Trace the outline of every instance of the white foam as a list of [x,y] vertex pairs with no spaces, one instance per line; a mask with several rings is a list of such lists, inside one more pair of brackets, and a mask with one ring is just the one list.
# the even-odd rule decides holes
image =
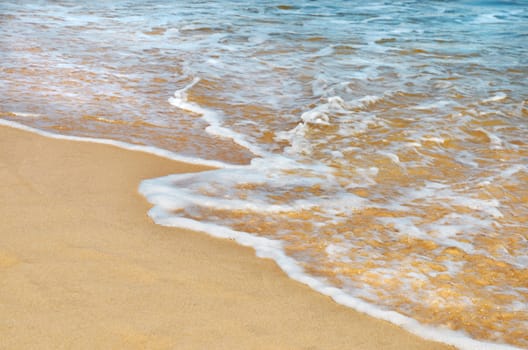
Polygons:
[[202,117],[209,125],[205,130],[210,134],[233,140],[234,142],[247,149],[257,156],[265,156],[267,153],[256,145],[251,143],[241,134],[222,126],[222,118],[220,114],[213,110],[205,108],[195,103],[188,101],[187,95],[187,91],[200,82],[200,78],[196,77],[192,82],[183,88],[175,91],[174,96],[168,99],[170,104],[183,110],[192,112],[201,115]]
[[497,199],[493,199],[487,200],[463,197],[457,197],[452,200],[452,204],[468,207],[468,208],[480,211],[492,216],[493,217],[498,218],[503,217],[503,215],[498,208],[500,207],[500,203]]
[[393,161],[394,163],[399,164],[401,163],[399,158],[398,155],[390,152],[382,151],[378,151],[378,153],[387,157]]
[[331,260],[335,261],[346,262],[352,262],[352,260],[347,256],[346,255],[349,251],[351,247],[350,245],[345,243],[341,244],[329,243],[325,249],[325,251]]
[[445,139],[440,137],[431,136],[429,137],[425,137],[425,136],[420,138],[421,141],[432,142],[442,144],[445,142]]
[[479,24],[490,24],[503,23],[507,21],[500,19],[494,14],[479,14],[473,21],[474,23]]
[[435,101],[437,102],[421,104],[416,106],[411,107],[412,109],[421,110],[436,110],[445,108],[450,107],[454,105],[457,105],[452,101]]
[[332,96],[327,98],[327,102],[319,105],[314,108],[310,110],[305,112],[301,115],[301,119],[304,124],[321,125],[331,125],[330,115],[337,112],[341,112],[346,111],[347,106],[345,102],[341,97],[337,96]]
[[137,151],[152,154],[160,157],[169,159],[180,162],[218,168],[237,168],[238,166],[233,165],[218,161],[201,159],[196,157],[190,157],[184,156],[162,149],[150,146],[136,145],[114,140],[95,138],[61,135],[33,128],[10,120],[0,119],[0,125],[31,132],[43,136],[56,139],[103,144],[109,145],[133,151]]
[[306,138],[307,128],[306,124],[300,122],[296,127],[288,131],[280,132],[276,134],[276,141],[286,141],[291,145],[285,149],[285,153],[291,155],[297,155],[302,154],[307,155],[311,154],[312,150],[311,142]]
[[496,95],[486,99],[482,100],[483,103],[486,103],[499,101],[503,100],[507,98],[507,96],[506,94],[501,92]]
[[329,116],[325,113],[320,111],[314,110],[303,113],[301,117],[304,123],[311,124],[326,125],[330,125]]
[[332,47],[326,47],[324,48],[323,48],[314,54],[314,56],[329,56],[333,54],[334,52],[334,48]]
[[11,112],[16,116],[26,118],[38,118],[42,116],[39,114],[34,113],[18,112]]
[[384,97],[381,97],[373,95],[368,95],[359,99],[358,102],[360,102],[363,106],[367,106],[375,103],[381,100]]
[[335,158],[344,158],[344,156],[342,152],[341,151],[333,150],[334,151],[330,151],[330,155]]

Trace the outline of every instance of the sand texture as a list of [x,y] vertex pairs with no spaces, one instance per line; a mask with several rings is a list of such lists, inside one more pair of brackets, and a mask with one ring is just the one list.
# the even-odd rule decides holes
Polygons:
[[348,309],[290,279],[270,260],[256,258],[253,250],[241,247],[231,241],[212,238],[204,234],[155,225],[146,215],[150,205],[136,191],[141,180],[172,173],[198,171],[206,168],[179,163],[143,153],[124,150],[111,146],[51,139],[23,131],[0,126],[0,349],[411,349],[446,349],[450,347],[423,340],[399,328]]

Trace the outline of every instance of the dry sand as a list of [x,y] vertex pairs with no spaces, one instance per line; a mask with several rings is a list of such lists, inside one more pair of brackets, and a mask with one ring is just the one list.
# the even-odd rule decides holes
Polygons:
[[197,171],[205,168],[175,162],[138,152],[133,152],[110,146],[50,139],[23,131],[0,126],[0,349],[334,349],[446,349],[450,347],[422,340],[389,323],[371,318],[335,303],[330,299],[289,278],[270,260],[256,258],[253,250],[241,247],[228,240],[214,239],[204,234],[154,225],[147,216],[148,202],[136,192],[141,180],[171,173]]

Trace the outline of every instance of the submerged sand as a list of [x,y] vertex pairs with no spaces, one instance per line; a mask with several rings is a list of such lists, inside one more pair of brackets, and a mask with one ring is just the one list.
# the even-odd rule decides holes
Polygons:
[[201,233],[155,225],[146,215],[150,205],[136,191],[141,180],[173,173],[199,171],[206,168],[163,159],[146,153],[128,151],[111,146],[51,139],[27,132],[0,126],[0,349],[137,349],[450,349],[444,345],[423,340],[397,327],[346,308],[290,279],[270,260],[256,258],[253,250],[239,246],[231,241],[212,238]]

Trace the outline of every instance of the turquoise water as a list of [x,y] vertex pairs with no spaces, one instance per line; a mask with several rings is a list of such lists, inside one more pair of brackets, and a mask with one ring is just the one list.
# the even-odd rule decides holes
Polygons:
[[414,332],[470,349],[477,346],[471,340],[528,348],[528,44],[528,1],[425,1],[375,2],[337,1],[261,2],[209,1],[118,1],[81,5],[74,1],[6,2],[0,3],[0,118],[63,135],[108,139],[156,147],[197,161],[219,161],[220,169],[198,175],[169,176],[144,182],[139,190],[156,206],[150,214],[159,224],[183,226],[238,239],[240,243],[255,246],[259,255],[274,257],[286,273],[344,304],[402,325]]

